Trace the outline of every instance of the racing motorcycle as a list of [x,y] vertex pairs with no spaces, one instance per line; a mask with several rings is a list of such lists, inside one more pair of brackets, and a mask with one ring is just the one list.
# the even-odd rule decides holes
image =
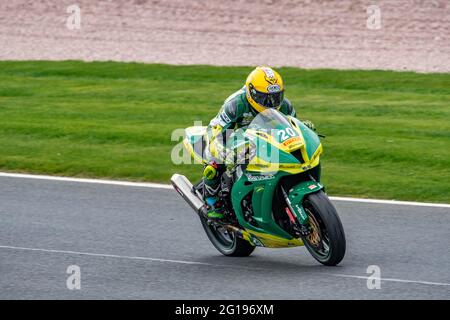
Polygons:
[[[296,118],[284,115],[275,109],[267,109],[256,116],[246,128],[235,130],[227,139],[226,171],[221,176],[219,197],[224,206],[225,218],[217,221],[208,219],[204,195],[204,184],[203,179],[193,185],[185,176],[178,174],[172,175],[171,182],[175,189],[199,216],[207,236],[218,251],[227,256],[249,256],[256,247],[283,248],[287,247],[304,246],[317,261],[328,266],[337,265],[345,256],[346,242],[343,227],[337,212],[324,191],[324,187],[320,182],[320,156],[322,152],[322,146],[319,136]],[[198,163],[206,163],[204,153],[208,145],[206,127],[195,126],[185,129],[184,147]]]

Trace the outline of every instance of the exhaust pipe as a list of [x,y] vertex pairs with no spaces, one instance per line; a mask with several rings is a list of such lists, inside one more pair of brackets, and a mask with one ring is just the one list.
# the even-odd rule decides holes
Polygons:
[[[174,188],[183,198],[194,210],[200,217],[207,218],[206,206],[202,199],[193,191],[193,185],[184,175],[174,174],[171,178],[171,182]],[[233,232],[239,237],[250,242],[251,244],[255,245],[252,240],[252,238],[249,233],[244,230],[234,226],[227,224],[221,226],[225,227],[229,231]]]
[[193,192],[193,186],[191,182],[183,175],[178,174],[174,174],[170,179],[172,184],[175,189],[192,208],[198,214],[203,217],[205,216],[205,205],[202,199],[200,199],[198,195]]

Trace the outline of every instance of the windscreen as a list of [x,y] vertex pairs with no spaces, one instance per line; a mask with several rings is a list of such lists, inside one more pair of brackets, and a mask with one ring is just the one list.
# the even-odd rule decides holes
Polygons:
[[262,131],[274,137],[278,142],[282,142],[290,138],[298,136],[297,132],[291,128],[292,126],[288,119],[280,112],[274,109],[267,109],[256,116],[247,128],[258,131]]

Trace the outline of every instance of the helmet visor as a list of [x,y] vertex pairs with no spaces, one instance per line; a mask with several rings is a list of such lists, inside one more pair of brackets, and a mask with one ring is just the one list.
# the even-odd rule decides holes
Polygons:
[[261,92],[255,89],[256,88],[251,88],[250,91],[250,95],[255,102],[262,106],[266,108],[278,108],[283,100],[284,94],[284,92],[282,91],[270,93]]

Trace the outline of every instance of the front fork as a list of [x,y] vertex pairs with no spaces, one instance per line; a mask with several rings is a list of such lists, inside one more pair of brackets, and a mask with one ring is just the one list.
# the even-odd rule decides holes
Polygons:
[[[305,237],[310,234],[309,223],[309,219],[302,206],[297,205],[295,206],[297,210],[295,210],[291,202],[287,193],[282,186],[280,186],[282,193],[287,205],[286,212],[290,220],[294,233],[295,237],[299,238],[300,237]],[[295,218],[294,216],[295,213]]]

